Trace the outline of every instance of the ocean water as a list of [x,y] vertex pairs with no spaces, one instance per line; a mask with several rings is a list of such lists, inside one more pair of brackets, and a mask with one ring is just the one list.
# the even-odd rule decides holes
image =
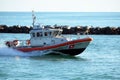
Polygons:
[[[30,38],[29,34],[14,34],[0,33],[0,80],[120,80],[120,36],[118,35],[88,35],[94,39],[83,53],[74,57],[69,56],[55,55],[49,55],[43,54],[47,52],[41,52],[29,53],[33,55],[28,55],[24,53],[13,50],[6,47],[5,48],[4,41],[8,40],[19,39],[23,40],[26,39]],[[71,39],[72,38],[78,37],[75,35],[71,35]],[[63,35],[66,36],[70,36],[68,35]],[[44,55],[39,55],[42,54]]]
[[[120,80],[120,36],[118,35],[88,35],[94,39],[83,53],[74,57],[69,56],[55,55],[47,55],[48,51],[32,52],[27,54],[27,53],[20,52],[12,49],[7,48],[4,44],[5,41],[10,40],[18,39],[21,40],[29,39],[30,38],[29,34],[16,34],[0,33],[0,80]],[[69,12],[36,12],[35,14],[37,18],[37,23],[40,23],[44,25],[52,25],[56,24],[61,25],[67,25],[74,26],[78,25],[87,26],[94,26],[94,27],[98,26],[102,27],[107,26],[112,26],[119,27],[120,25],[120,12]],[[31,26],[32,20],[31,12],[0,12],[0,24],[11,25],[9,26],[16,25]],[[76,38],[78,36],[74,35],[70,35],[72,39]],[[69,35],[65,35],[63,36],[68,36],[69,38]]]
[[[84,26],[88,26],[99,27],[97,26],[103,27],[108,26],[115,27],[119,27],[120,25],[120,12],[35,12],[35,14],[37,18],[36,23],[39,23],[43,25],[56,25],[54,24],[60,25],[64,25],[75,26],[79,25]],[[3,24],[11,26],[14,25],[31,26],[32,24],[32,12],[0,12],[0,24]]]

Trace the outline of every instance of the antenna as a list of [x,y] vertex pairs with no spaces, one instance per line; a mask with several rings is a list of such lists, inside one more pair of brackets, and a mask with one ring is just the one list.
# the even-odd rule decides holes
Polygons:
[[36,16],[34,14],[34,10],[32,10],[32,15],[33,23],[32,24],[34,28],[35,19],[36,21]]

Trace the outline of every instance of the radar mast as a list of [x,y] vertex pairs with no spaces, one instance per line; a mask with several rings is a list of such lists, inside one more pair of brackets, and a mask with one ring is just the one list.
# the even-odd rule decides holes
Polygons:
[[34,15],[34,11],[32,9],[32,14],[33,24],[32,22],[33,28],[36,20],[36,16]]

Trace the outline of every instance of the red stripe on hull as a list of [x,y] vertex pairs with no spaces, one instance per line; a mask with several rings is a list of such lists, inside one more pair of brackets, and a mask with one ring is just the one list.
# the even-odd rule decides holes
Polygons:
[[27,52],[39,50],[45,50],[52,49],[64,46],[74,44],[80,42],[87,42],[92,41],[92,38],[83,38],[85,39],[81,39],[70,41],[63,43],[50,46],[40,47],[26,48],[15,48],[20,51]]

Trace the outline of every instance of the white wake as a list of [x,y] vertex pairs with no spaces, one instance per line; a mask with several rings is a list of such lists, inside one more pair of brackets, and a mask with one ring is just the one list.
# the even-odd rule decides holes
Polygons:
[[25,57],[30,56],[41,56],[47,54],[51,53],[49,52],[51,51],[37,51],[24,53],[24,52],[17,51],[17,50],[5,47],[1,47],[0,50],[0,56],[21,56]]

